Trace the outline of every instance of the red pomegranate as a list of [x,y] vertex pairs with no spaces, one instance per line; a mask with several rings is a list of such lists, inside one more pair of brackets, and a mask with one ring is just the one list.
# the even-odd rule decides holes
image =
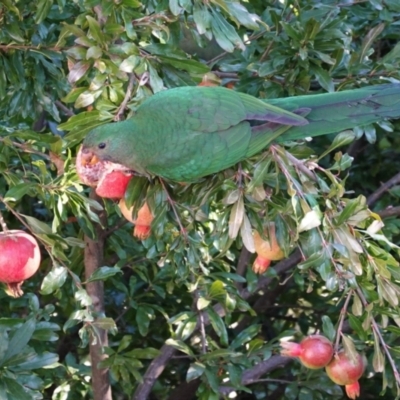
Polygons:
[[326,372],[330,379],[337,384],[345,386],[354,384],[359,380],[363,373],[365,369],[366,365],[366,359],[360,354],[358,352],[353,360],[343,349],[335,355],[330,363],[326,367]]
[[358,397],[360,396],[360,386],[358,381],[357,381],[353,383],[345,386],[346,393],[349,398],[354,400]]
[[287,342],[282,342],[281,345],[282,348],[281,355],[298,358],[305,367],[312,369],[317,369],[325,367],[331,360],[334,352],[332,343],[325,337],[321,335],[311,335],[302,340],[301,343]]
[[95,155],[89,151],[83,152],[81,148],[78,152],[76,160],[76,167],[78,176],[83,183],[89,186],[96,187],[96,193],[101,197],[118,199],[123,197],[129,182],[133,175],[134,174],[121,164],[114,163],[107,161],[100,161]]
[[277,241],[274,223],[269,223],[265,228],[265,235],[267,239],[262,238],[258,231],[254,231],[253,234],[255,249],[257,256],[254,262],[252,267],[253,271],[260,274],[265,272],[268,268],[272,260],[273,261],[280,260],[284,258],[284,254]]
[[141,240],[145,240],[150,236],[151,232],[151,223],[154,218],[148,205],[146,201],[138,212],[137,219],[133,219],[132,215],[132,211],[133,207],[129,209],[127,207],[124,199],[122,198],[119,203],[119,207],[123,216],[129,221],[135,224],[133,235]]
[[112,198],[119,199],[123,197],[129,183],[133,176],[131,173],[119,170],[115,170],[110,172],[106,172],[101,178],[97,186],[96,191],[97,195],[104,198]]
[[6,232],[0,232],[0,281],[7,284],[9,294],[15,297],[20,297],[23,293],[20,287],[24,281],[34,275],[38,269],[41,261],[41,257],[38,243],[34,237],[21,230],[9,230]]

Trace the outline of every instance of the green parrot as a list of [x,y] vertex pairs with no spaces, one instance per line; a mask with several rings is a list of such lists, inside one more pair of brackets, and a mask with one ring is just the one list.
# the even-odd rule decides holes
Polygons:
[[82,152],[83,162],[94,164],[92,159],[119,164],[141,174],[159,176],[173,181],[189,182],[227,168],[258,153],[270,144],[337,132],[378,121],[385,118],[400,118],[400,84],[385,84],[340,92],[275,99],[266,101],[222,87],[183,87],[162,91],[148,98],[138,109],[134,117],[121,122],[106,124],[91,130],[83,141]]

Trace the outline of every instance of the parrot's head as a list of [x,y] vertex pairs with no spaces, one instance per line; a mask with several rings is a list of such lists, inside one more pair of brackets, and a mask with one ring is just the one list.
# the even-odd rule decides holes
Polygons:
[[100,161],[119,162],[115,159],[118,155],[120,150],[120,140],[118,140],[118,130],[119,122],[114,124],[107,124],[97,127],[90,131],[83,141],[82,148],[82,161],[93,165]]
[[118,122],[113,124],[106,124],[96,128],[89,132],[85,138],[81,147],[77,155],[76,164],[77,172],[82,182],[90,186],[96,187],[98,183],[104,176],[112,171],[120,171],[130,176],[133,171],[118,162],[118,154],[120,154],[120,145],[121,141],[117,137]]

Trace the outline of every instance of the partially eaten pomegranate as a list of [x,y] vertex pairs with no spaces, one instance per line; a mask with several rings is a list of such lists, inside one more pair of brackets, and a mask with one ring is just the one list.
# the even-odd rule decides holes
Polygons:
[[87,185],[96,188],[96,192],[100,197],[107,198],[112,198],[119,199],[123,197],[130,180],[133,176],[133,172],[124,166],[120,164],[100,160],[95,156],[86,154],[81,147],[77,154],[76,165],[77,173],[82,182]]

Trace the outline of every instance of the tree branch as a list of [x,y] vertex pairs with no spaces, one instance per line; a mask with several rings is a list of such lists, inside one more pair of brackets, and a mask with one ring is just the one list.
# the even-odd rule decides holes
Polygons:
[[400,206],[396,206],[398,207],[389,207],[383,210],[377,211],[377,215],[378,213],[381,218],[386,218],[400,215]]
[[[137,388],[131,400],[146,400],[156,380],[163,371],[170,359],[174,354],[176,350],[172,347],[164,344],[161,350],[161,354],[152,361],[144,376],[143,381]],[[290,257],[276,264],[275,269],[277,275],[282,275],[291,269],[301,261],[301,255],[299,250],[296,250]],[[255,291],[261,290],[270,284],[275,278],[265,277],[260,279]],[[218,303],[213,309],[221,316],[225,316],[225,309]],[[247,290],[248,289],[243,289],[240,294],[245,299],[249,298],[254,293]],[[209,318],[205,314],[203,323],[206,327],[210,322]],[[199,330],[202,325],[198,319],[195,332]],[[266,368],[268,364],[260,363]],[[257,366],[253,368],[256,369]]]
[[71,117],[75,115],[76,114],[61,102],[62,101],[56,100],[55,103],[56,107],[63,111],[66,116]]
[[[103,347],[108,345],[108,338],[107,331],[98,328],[96,338],[89,343],[90,351],[92,374],[92,378],[93,400],[112,400],[109,372],[108,368],[99,369],[98,364],[107,357],[103,352]],[[100,224],[95,224],[94,227],[97,238],[94,240],[85,235],[84,239],[86,247],[84,253],[85,275],[86,280],[100,267],[103,265],[103,256],[104,244],[103,231]],[[98,314],[104,314],[104,290],[102,281],[95,281],[86,283],[86,289],[93,302],[93,309]],[[98,200],[98,197],[92,189],[90,196],[91,199]],[[99,216],[104,225],[105,214]]]
[[139,384],[131,400],[147,400],[149,394],[155,382],[162,372],[175,352],[176,350],[171,346],[167,345],[163,345],[160,351],[162,353],[154,359],[151,363],[143,377],[143,382]]
[[[257,382],[261,376],[270,372],[280,367],[283,367],[292,362],[292,359],[288,357],[284,357],[279,355],[275,355],[268,359],[259,363],[253,367],[243,372],[241,382],[241,384],[245,386]],[[220,392],[225,395],[227,395],[235,389],[231,387],[227,387],[223,386],[225,387],[220,387]]]
[[123,100],[118,108],[116,113],[114,117],[114,121],[120,121],[123,114],[130,99],[132,95],[134,84],[136,78],[134,74],[132,73],[130,74],[129,75],[129,80],[128,85],[125,96]]
[[383,194],[393,186],[398,183],[400,183],[400,172],[394,176],[386,182],[379,187],[381,188],[378,189],[370,195],[367,199],[367,204],[369,207],[373,205]]

